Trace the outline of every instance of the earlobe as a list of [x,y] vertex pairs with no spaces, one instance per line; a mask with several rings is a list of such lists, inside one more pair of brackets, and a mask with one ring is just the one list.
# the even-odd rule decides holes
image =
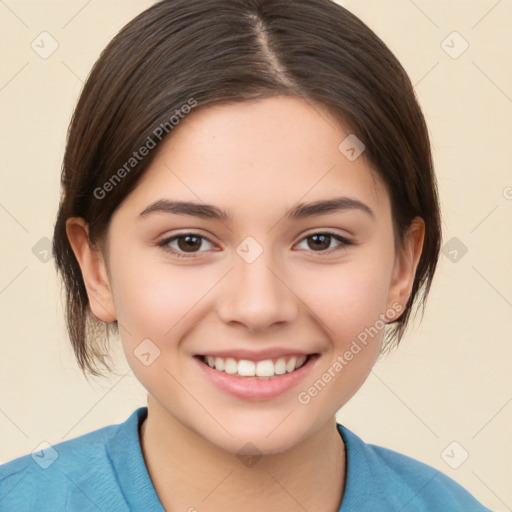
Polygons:
[[[399,303],[401,307],[400,311],[404,311],[407,303],[411,294],[417,268],[421,255],[423,247],[425,232],[425,224],[422,218],[416,216],[413,220],[404,240],[404,248],[396,257],[392,280],[388,296],[388,308],[392,308]],[[397,318],[392,319],[397,321]]]
[[105,262],[102,252],[91,247],[89,243],[87,223],[82,218],[74,217],[66,220],[66,231],[71,247],[80,266],[88,295],[90,308],[95,316],[100,320],[106,322],[112,322],[116,320],[115,310],[111,288]]

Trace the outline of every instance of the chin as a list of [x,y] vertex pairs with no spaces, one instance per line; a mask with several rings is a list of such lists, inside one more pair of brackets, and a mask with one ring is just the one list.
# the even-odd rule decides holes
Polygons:
[[277,419],[274,415],[271,421],[268,417],[242,418],[231,422],[229,427],[230,437],[226,432],[216,429],[214,437],[211,431],[205,432],[207,441],[228,452],[238,455],[258,456],[279,454],[292,449],[301,443],[316,431],[317,426],[298,419],[292,411],[283,411]]

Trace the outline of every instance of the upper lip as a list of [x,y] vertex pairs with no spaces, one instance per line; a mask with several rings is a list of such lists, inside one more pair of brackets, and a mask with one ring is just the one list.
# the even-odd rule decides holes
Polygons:
[[218,357],[225,359],[228,358],[233,358],[237,360],[243,360],[260,361],[270,359],[274,359],[282,357],[305,356],[311,355],[314,353],[300,350],[296,350],[289,348],[279,348],[277,347],[264,350],[230,349],[204,352],[196,355]]

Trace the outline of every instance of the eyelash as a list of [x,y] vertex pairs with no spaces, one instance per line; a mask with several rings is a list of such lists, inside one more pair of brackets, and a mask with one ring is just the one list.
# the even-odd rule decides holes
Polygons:
[[[191,235],[197,238],[208,240],[208,242],[212,243],[208,238],[197,233],[190,232],[184,233],[167,238],[156,244],[165,251],[170,253],[175,256],[182,258],[195,258],[198,253],[184,253],[170,247],[168,244],[177,239]],[[328,253],[335,252],[342,249],[346,246],[354,244],[352,242],[336,233],[328,230],[311,233],[299,241],[301,242],[315,235],[329,235],[342,244],[333,249],[318,251],[309,251],[311,252]]]

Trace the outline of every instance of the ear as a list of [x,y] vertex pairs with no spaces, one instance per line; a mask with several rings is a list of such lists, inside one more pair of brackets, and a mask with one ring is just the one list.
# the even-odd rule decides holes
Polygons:
[[[425,232],[425,224],[422,218],[415,216],[405,236],[404,245],[403,249],[396,256],[393,274],[388,295],[388,303],[387,307],[392,309],[393,304],[399,303],[402,308],[400,311],[404,311],[407,303],[411,294],[417,267],[422,251]],[[396,321],[398,317],[392,319]]]
[[81,269],[89,300],[89,304],[94,316],[103,321],[108,322],[115,322],[116,316],[113,298],[106,265],[101,251],[91,248],[88,235],[88,226],[84,219],[76,217],[66,219],[66,232],[71,246]]

